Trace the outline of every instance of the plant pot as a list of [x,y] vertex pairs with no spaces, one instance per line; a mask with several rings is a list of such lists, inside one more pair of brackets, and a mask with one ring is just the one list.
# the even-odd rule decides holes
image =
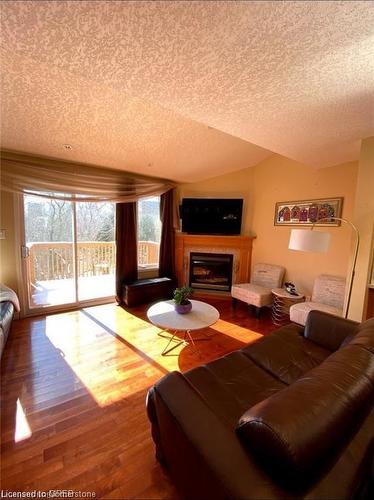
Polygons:
[[188,302],[184,304],[175,304],[175,311],[179,314],[185,314],[190,312],[192,308],[192,304],[190,301],[186,301]]

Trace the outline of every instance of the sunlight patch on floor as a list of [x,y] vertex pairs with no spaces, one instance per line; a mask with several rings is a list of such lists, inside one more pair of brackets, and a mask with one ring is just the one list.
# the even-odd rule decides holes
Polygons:
[[242,341],[248,343],[263,337],[263,335],[259,333],[249,329],[248,327],[242,327],[230,322],[219,319],[211,328],[211,329],[237,340]]
[[32,436],[32,432],[28,423],[25,412],[19,399],[17,399],[16,408],[16,421],[14,439],[16,443],[27,439]]
[[[86,388],[100,406],[105,406],[130,396],[149,387],[165,373],[166,366],[158,368],[158,358],[162,348],[156,345],[160,339],[157,334],[157,328],[112,304],[108,307],[99,306],[69,313],[47,316],[46,320],[45,331],[46,336],[55,349],[62,363],[66,363],[74,373],[70,383],[76,390],[81,386]],[[157,359],[155,365],[151,362]]]
[[[162,356],[162,352],[168,340],[158,335],[164,331],[148,321],[140,318],[131,312],[126,310],[121,307],[109,304],[101,306],[87,308],[85,311],[96,321],[100,323],[113,332],[135,349],[143,353],[150,361],[154,361],[163,369],[167,371],[178,370],[177,356]],[[173,352],[176,354],[182,352],[183,346],[177,349]]]
[[[124,399],[138,392],[145,391],[164,375],[173,370],[184,371],[209,361],[262,337],[262,335],[245,327],[221,319],[214,325],[204,332],[212,338],[209,342],[199,343],[195,346],[181,345],[166,356],[161,355],[168,342],[167,332],[160,336],[161,330],[144,319],[112,303],[104,305],[90,307],[68,313],[47,316],[45,322],[45,336],[51,344],[50,363],[56,363],[56,370],[63,371],[65,364],[71,369],[71,374],[65,374],[65,386],[62,391],[86,389],[100,406],[105,406]],[[34,388],[34,400],[43,399],[44,386]],[[183,338],[183,333],[178,333],[179,338]],[[199,331],[195,336],[199,337]]]

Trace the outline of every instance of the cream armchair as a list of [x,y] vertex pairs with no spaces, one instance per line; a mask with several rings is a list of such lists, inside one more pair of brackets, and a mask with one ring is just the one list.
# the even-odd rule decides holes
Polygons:
[[298,303],[291,306],[290,311],[290,320],[295,323],[302,325],[305,325],[308,315],[311,310],[317,310],[332,314],[336,316],[343,316],[343,309],[345,293],[345,279],[340,277],[329,275],[321,275],[315,279],[311,301]]
[[267,306],[272,304],[272,298],[271,289],[280,287],[282,284],[285,271],[285,268],[281,266],[262,263],[259,263],[254,266],[252,279],[250,283],[234,284],[231,289],[231,294],[233,301],[233,306],[235,307],[238,299],[256,308],[256,316],[258,319],[262,307]]

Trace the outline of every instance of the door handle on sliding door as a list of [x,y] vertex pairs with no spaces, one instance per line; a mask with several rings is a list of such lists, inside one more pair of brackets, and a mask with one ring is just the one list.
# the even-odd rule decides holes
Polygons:
[[26,258],[29,257],[30,253],[29,249],[26,245],[22,245],[21,248],[21,254],[22,258]]

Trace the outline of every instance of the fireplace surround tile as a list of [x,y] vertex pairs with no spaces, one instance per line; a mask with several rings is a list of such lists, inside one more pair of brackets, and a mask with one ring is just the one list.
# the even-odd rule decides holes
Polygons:
[[242,236],[188,235],[190,234],[178,232],[175,237],[176,239],[176,271],[179,287],[189,283],[190,265],[190,253],[200,253],[229,254],[233,255],[233,262],[232,283],[240,283],[249,282],[250,278],[252,244],[254,237]]

